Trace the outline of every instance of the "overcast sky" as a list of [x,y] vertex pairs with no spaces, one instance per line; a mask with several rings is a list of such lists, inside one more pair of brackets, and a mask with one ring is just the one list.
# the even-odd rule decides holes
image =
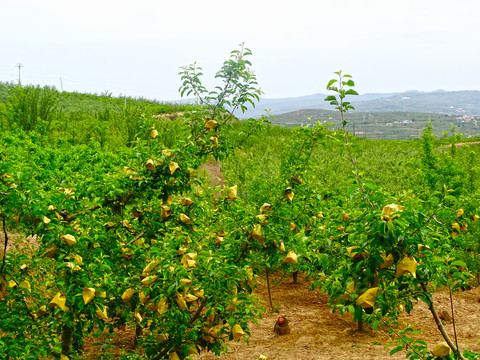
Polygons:
[[123,95],[161,100],[179,99],[179,67],[195,62],[204,68],[204,85],[214,86],[213,76],[234,49],[243,41],[253,52],[251,59],[265,98],[291,97],[326,92],[325,87],[333,72],[340,70],[353,76],[359,93],[413,90],[480,90],[480,0],[474,0],[245,0],[94,0],[71,1],[65,0],[0,0],[0,82],[18,82],[18,63],[22,63],[21,74],[22,84],[54,85],[59,90],[98,93],[111,92],[114,96]]

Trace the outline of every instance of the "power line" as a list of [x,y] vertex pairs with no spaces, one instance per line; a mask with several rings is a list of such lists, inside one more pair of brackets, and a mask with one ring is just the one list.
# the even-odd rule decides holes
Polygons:
[[18,85],[21,85],[21,68],[24,66],[20,63],[17,63],[16,67],[18,67]]

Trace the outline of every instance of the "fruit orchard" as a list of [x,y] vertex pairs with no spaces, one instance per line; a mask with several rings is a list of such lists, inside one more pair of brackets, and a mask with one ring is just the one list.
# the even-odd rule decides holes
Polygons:
[[[239,122],[232,114],[256,103],[261,93],[249,59],[251,52],[242,45],[223,65],[216,76],[220,85],[210,91],[201,84],[202,69],[195,64],[181,68],[181,96],[196,96],[197,106],[177,107],[131,100],[122,108],[112,99],[103,99],[111,105],[100,110],[60,110],[58,93],[53,89],[10,86],[1,105],[0,206],[4,245],[0,277],[0,352],[8,359],[81,359],[85,338],[132,326],[137,334],[131,351],[120,355],[126,359],[186,359],[201,352],[225,353],[228,342],[249,338],[249,324],[259,318],[263,310],[255,297],[256,279],[277,271],[307,274],[329,297],[334,310],[352,313],[360,331],[386,323],[395,332],[394,322],[401,311],[411,311],[414,299],[426,302],[446,343],[438,350],[399,334],[397,351],[405,350],[410,359],[454,358],[473,359],[478,355],[463,349],[445,331],[431,297],[439,286],[453,292],[479,283],[480,268],[478,168],[475,161],[479,149],[465,147],[457,149],[458,133],[444,140],[452,146],[439,145],[429,125],[420,141],[408,143],[408,151],[398,143],[378,142],[372,145],[328,124],[288,129],[269,126],[268,117]],[[338,71],[326,87],[332,93],[326,100],[343,115],[354,110],[347,99],[356,94],[352,77]],[[221,161],[228,185],[212,189],[201,173],[201,165],[212,159]],[[30,236],[31,246],[12,247],[12,233]],[[175,119],[155,115],[177,112]]]

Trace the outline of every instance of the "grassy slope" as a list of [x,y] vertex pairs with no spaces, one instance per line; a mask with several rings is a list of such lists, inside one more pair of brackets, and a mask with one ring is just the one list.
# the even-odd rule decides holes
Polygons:
[[[182,134],[179,122],[164,118],[151,118],[157,114],[176,113],[187,110],[190,106],[163,103],[144,99],[118,98],[102,95],[70,93],[43,88],[42,91],[53,91],[55,106],[52,119],[47,125],[46,142],[54,146],[95,144],[106,149],[119,149],[130,144],[145,126],[155,126],[166,147],[173,147]],[[410,138],[409,133],[419,137],[428,119],[432,119],[434,132],[438,135],[449,129],[454,118],[444,115],[409,113],[372,113],[366,114],[351,112],[346,115],[350,132],[357,135],[355,152],[361,171],[376,184],[391,192],[413,189],[418,185],[418,170],[421,159],[421,140],[400,141],[370,140],[369,137]],[[285,126],[267,126],[264,132],[254,134],[234,156],[223,161],[223,170],[229,183],[238,183],[242,192],[254,194],[259,187],[266,186],[279,175],[281,159],[285,157],[289,149],[286,145],[296,132],[294,124],[308,124],[320,122],[330,122],[339,127],[338,114],[332,111],[320,110],[304,110],[293,113],[275,116],[273,123]],[[320,147],[313,153],[312,168],[318,182],[318,189],[325,194],[344,193],[352,183],[351,166],[347,157],[340,155],[340,146],[331,144],[325,148]],[[10,129],[9,116],[9,102],[17,89],[13,84],[0,84],[0,120],[6,130]],[[245,130],[243,121],[233,124],[232,137]],[[470,150],[460,148],[459,163]],[[403,120],[413,121],[407,124],[394,124]],[[462,127],[473,123],[456,123]],[[460,126],[459,133],[464,132]]]

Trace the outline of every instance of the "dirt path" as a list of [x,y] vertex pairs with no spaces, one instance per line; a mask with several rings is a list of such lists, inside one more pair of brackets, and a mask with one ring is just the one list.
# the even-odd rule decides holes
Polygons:
[[221,167],[219,162],[214,160],[212,160],[207,163],[201,166],[200,169],[200,173],[204,172],[209,180],[210,182],[210,187],[214,188],[218,186],[224,186],[225,184],[225,179],[221,171]]
[[18,251],[23,252],[27,251],[32,252],[40,246],[39,242],[36,236],[30,236],[26,237],[16,232],[11,232],[7,231],[7,237],[5,237],[5,233],[0,229],[0,258],[3,257],[4,252],[5,248],[5,242],[7,239],[7,253],[13,251]]
[[[455,146],[457,147],[461,147],[465,145],[471,145],[480,144],[480,141],[475,141],[471,142],[466,142],[456,143]],[[453,145],[449,144],[448,147],[450,147]]]
[[[286,360],[292,359],[313,360],[321,359],[340,360],[371,359],[375,360],[386,359],[405,359],[405,352],[400,352],[392,356],[389,355],[392,348],[386,346],[393,343],[385,327],[365,333],[357,333],[355,324],[350,314],[343,316],[337,313],[333,313],[327,305],[327,296],[319,291],[308,291],[309,283],[303,279],[298,285],[290,283],[291,279],[284,278],[273,290],[274,306],[280,310],[276,313],[267,311],[257,325],[252,324],[249,345],[245,341],[231,342],[229,353],[219,357],[206,353],[199,358],[206,360],[219,359],[240,360],[259,359],[260,354],[266,356],[268,360]],[[457,322],[457,333],[461,349],[480,351],[480,287],[472,290],[456,294],[454,300]],[[426,341],[430,350],[438,342],[443,341],[427,308],[423,303],[417,303],[410,315],[404,314],[400,315],[400,323],[409,323],[422,332],[420,339]],[[278,337],[274,337],[273,328],[276,319],[281,315],[285,315],[290,322],[291,334]],[[449,308],[449,295],[445,292],[440,292],[433,297],[438,308]],[[261,281],[257,294],[266,307],[267,302],[265,281]],[[453,328],[451,323],[446,325],[447,330],[453,339]]]

